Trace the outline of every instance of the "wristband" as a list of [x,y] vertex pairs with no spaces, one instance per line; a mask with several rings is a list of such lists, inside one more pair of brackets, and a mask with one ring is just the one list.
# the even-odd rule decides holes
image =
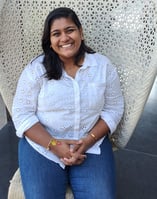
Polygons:
[[61,142],[53,138],[51,138],[46,148],[47,150],[51,150],[51,146],[61,145]]

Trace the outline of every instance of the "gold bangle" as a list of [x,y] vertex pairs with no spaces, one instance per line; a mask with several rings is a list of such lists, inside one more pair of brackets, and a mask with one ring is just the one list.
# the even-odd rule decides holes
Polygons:
[[51,138],[46,148],[47,150],[51,150],[51,146],[61,145],[61,142],[53,138]]
[[96,136],[92,133],[88,134],[93,138],[94,138],[95,141],[97,141],[97,140]]

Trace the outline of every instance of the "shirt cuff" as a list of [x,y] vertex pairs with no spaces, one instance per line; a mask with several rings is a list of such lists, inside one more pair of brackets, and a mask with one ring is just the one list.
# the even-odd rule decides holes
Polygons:
[[34,117],[29,118],[29,120],[24,121],[20,126],[16,128],[16,127],[15,125],[16,131],[16,135],[21,138],[23,137],[24,132],[28,130],[30,128],[35,124],[40,121],[38,119],[36,116],[32,116]]
[[110,130],[110,134],[111,134],[115,131],[117,126],[113,120],[113,118],[112,120],[109,116],[105,115],[106,116],[102,115],[101,114],[101,119],[105,121],[105,122],[108,126]]

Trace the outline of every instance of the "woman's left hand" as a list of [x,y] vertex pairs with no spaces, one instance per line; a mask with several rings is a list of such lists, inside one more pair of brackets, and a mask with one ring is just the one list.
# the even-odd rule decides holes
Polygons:
[[83,138],[78,141],[77,145],[72,145],[74,146],[70,149],[71,153],[71,156],[73,157],[69,158],[61,158],[61,161],[66,165],[78,165],[84,162],[87,156],[86,157],[85,153],[87,150],[87,149],[91,147],[95,142],[93,142],[93,138],[92,140],[90,136],[85,137],[87,138]]
[[69,166],[82,164],[85,160],[87,156],[85,154],[73,153],[71,158],[62,158],[61,160],[65,165]]

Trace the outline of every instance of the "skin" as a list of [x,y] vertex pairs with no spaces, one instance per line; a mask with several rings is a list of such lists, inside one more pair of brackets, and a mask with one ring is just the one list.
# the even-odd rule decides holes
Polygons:
[[75,57],[75,56],[79,49],[83,38],[82,28],[80,29],[78,29],[78,28],[70,18],[59,18],[54,21],[51,26],[50,35],[51,46],[55,52],[59,55],[60,59],[64,62],[64,64],[71,62],[72,64]]
[[[78,68],[74,63],[74,58],[80,47],[83,36],[82,28],[78,29],[74,22],[69,18],[61,18],[54,20],[51,26],[50,34],[51,48],[57,53],[64,64],[64,69],[70,76],[74,78]],[[66,165],[78,165],[85,161],[86,157],[85,152],[98,140],[105,136],[109,131],[107,124],[100,118],[96,124],[86,137],[79,140],[58,140],[62,144],[54,146],[51,146],[50,151],[60,158],[62,162]],[[46,148],[48,144],[52,137],[45,129],[42,124],[38,122],[25,132],[25,135],[33,141]],[[96,137],[94,138],[89,134],[93,133]],[[83,58],[80,63],[80,65],[83,61]]]
[[[70,76],[75,77],[75,75],[78,69],[78,66],[74,64],[74,59],[80,47],[83,36],[82,28],[78,29],[78,28],[73,21],[69,18],[58,18],[60,19],[56,19],[51,26],[50,35],[51,47],[59,56],[62,61],[63,61],[65,70]],[[80,65],[83,61],[83,58],[80,63],[79,63]]]

